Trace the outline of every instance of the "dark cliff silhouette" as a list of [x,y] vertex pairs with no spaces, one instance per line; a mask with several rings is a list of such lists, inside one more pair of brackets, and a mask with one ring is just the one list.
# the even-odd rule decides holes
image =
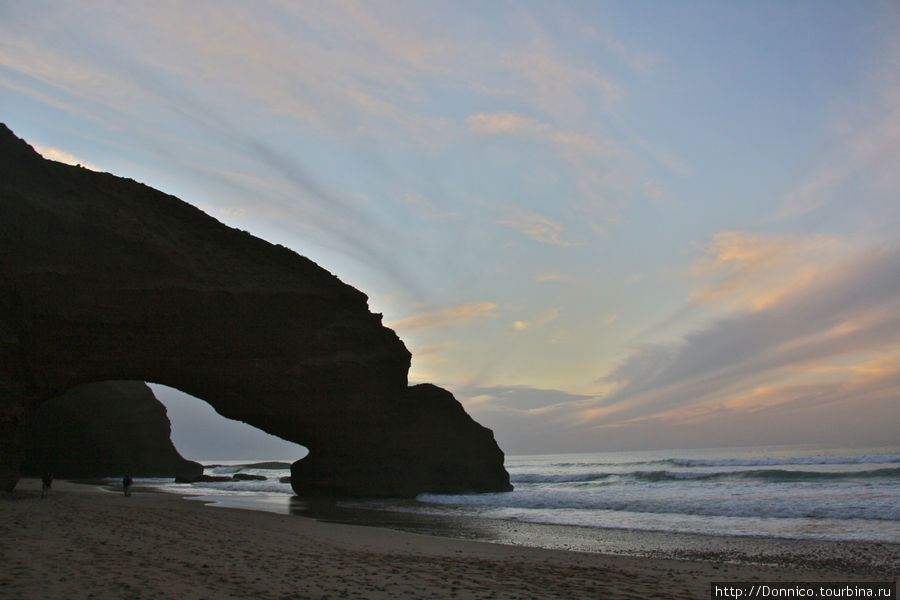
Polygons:
[[0,124],[0,478],[0,486],[11,490],[17,481],[30,424],[39,405],[81,383],[115,380],[153,381],[176,388],[207,401],[219,413],[307,447],[311,453],[292,467],[292,485],[299,494],[409,496],[424,492],[477,492],[511,490],[501,453],[490,431],[472,420],[449,392],[430,385],[407,387],[410,354],[394,332],[381,324],[381,316],[368,311],[367,297],[301,255],[226,226],[181,200],[133,181],[43,159],[29,145]]

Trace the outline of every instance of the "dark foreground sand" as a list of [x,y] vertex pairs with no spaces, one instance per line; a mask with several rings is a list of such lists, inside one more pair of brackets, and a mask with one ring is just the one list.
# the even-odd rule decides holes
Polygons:
[[210,507],[172,495],[139,491],[129,498],[98,487],[57,481],[50,497],[41,500],[37,480],[23,480],[15,493],[0,497],[0,598],[151,598],[155,599],[420,598],[613,598],[708,598],[710,581],[823,581],[893,579],[896,575],[896,546],[884,546],[882,566],[864,571],[836,559],[829,566],[806,564],[770,566],[728,562],[722,557],[708,561],[690,561],[539,549],[428,536],[371,527],[325,523],[295,516]]

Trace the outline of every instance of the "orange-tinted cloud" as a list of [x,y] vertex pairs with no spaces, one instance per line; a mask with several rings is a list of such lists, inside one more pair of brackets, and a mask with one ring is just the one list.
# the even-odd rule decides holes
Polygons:
[[716,410],[747,414],[790,404],[799,416],[806,409],[806,418],[814,418],[817,410],[832,410],[827,405],[853,401],[857,395],[888,398],[900,397],[900,371],[895,350],[900,341],[900,245],[873,248],[849,260],[821,268],[817,276],[798,285],[772,303],[753,311],[743,311],[714,321],[705,328],[685,335],[679,343],[642,346],[604,379],[612,388],[603,400],[581,412],[581,420],[599,425],[651,418],[686,418]]
[[96,171],[100,171],[101,169],[89,162],[85,161],[66,151],[53,147],[47,147],[35,145],[35,149],[45,158],[71,165],[79,165],[85,168]]
[[559,316],[561,312],[561,308],[558,307],[548,310],[537,316],[533,319],[528,321],[518,320],[513,323],[513,328],[518,331],[544,326],[556,320]]
[[785,295],[802,288],[822,269],[830,265],[837,255],[846,248],[846,243],[829,236],[804,236],[768,235],[734,231],[716,233],[705,249],[704,254],[693,263],[687,272],[691,278],[701,281],[713,280],[691,294],[691,300],[696,303],[724,305],[728,307],[759,310],[773,304]]
[[608,141],[603,143],[583,133],[561,130],[549,124],[516,113],[506,112],[499,113],[480,113],[469,116],[466,120],[466,124],[469,130],[477,133],[499,135],[512,135],[528,137],[554,144],[576,154],[599,155],[614,155],[620,152],[616,145]]
[[515,229],[537,242],[562,246],[575,245],[561,238],[565,228],[560,223],[533,211],[518,208],[509,211],[509,215],[504,219],[499,221],[499,224]]
[[417,314],[389,323],[389,327],[399,330],[417,330],[464,325],[479,321],[481,319],[498,316],[495,311],[497,304],[489,302],[473,302],[462,305],[434,311]]

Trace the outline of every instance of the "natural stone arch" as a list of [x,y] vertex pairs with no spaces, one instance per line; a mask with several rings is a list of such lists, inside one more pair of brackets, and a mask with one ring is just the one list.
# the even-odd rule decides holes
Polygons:
[[381,325],[381,316],[368,311],[367,297],[304,257],[222,224],[188,204],[136,182],[44,160],[3,126],[0,130],[0,314],[0,482],[8,489],[15,485],[22,456],[24,423],[39,404],[83,382],[114,380],[156,381],[206,400],[219,413],[307,447],[311,454],[294,465],[292,484],[297,492],[375,495],[410,495],[427,492],[510,490],[502,455],[490,431],[475,423],[449,393],[433,386],[406,387],[410,355],[395,333]]

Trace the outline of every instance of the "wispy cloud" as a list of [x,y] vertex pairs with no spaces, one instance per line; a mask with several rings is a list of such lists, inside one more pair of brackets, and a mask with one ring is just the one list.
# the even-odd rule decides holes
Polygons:
[[[527,32],[527,42],[514,49],[504,48],[497,61],[512,73],[512,82],[524,97],[528,98],[532,105],[559,121],[576,120],[586,109],[586,98],[597,99],[609,109],[621,103],[625,96],[624,85],[592,66],[587,66],[571,59],[546,32],[542,24],[535,18],[521,12],[521,30]],[[620,48],[627,53],[624,43]]]
[[553,282],[557,282],[565,280],[566,276],[562,273],[554,271],[544,271],[539,273],[534,276],[534,281],[540,283]]
[[589,395],[578,394],[557,390],[518,385],[514,386],[478,386],[468,385],[459,387],[458,393],[464,402],[468,399],[477,399],[477,403],[482,404],[489,403],[495,409],[500,407],[517,411],[546,412],[554,408],[567,407],[580,404],[593,398]]
[[869,73],[870,89],[860,96],[870,99],[867,104],[855,106],[855,114],[842,115],[839,123],[833,126],[830,139],[819,151],[820,158],[799,182],[787,194],[774,219],[782,220],[805,215],[830,204],[841,203],[850,205],[854,215],[858,217],[862,206],[879,208],[882,221],[894,205],[892,217],[896,219],[896,191],[900,186],[900,172],[895,166],[900,163],[900,64],[900,42],[892,38],[877,63],[879,67]]
[[403,331],[438,328],[464,325],[479,321],[483,319],[498,316],[495,311],[497,305],[490,302],[474,302],[439,310],[412,315],[388,324],[391,328]]
[[535,241],[541,243],[562,246],[571,246],[576,244],[562,239],[564,228],[562,224],[547,217],[530,210],[518,208],[508,209],[508,216],[497,223],[518,231]]
[[518,320],[513,323],[513,328],[517,331],[523,331],[527,329],[531,329],[544,326],[556,320],[559,316],[562,310],[559,306],[551,309],[549,309],[538,315],[533,319],[527,321],[523,320]]
[[[607,226],[615,221],[616,216],[628,199],[644,196],[658,200],[667,198],[666,190],[651,178],[637,176],[641,169],[636,166],[634,158],[623,145],[609,137],[592,132],[565,129],[516,112],[484,112],[471,115],[466,119],[466,127],[471,132],[483,135],[504,136],[536,141],[553,149],[565,169],[569,170],[575,189],[565,203],[587,217],[587,226],[601,237],[607,235]],[[544,226],[539,241],[547,241],[549,230]],[[535,169],[550,169],[546,164],[536,164]]]
[[460,220],[461,216],[458,213],[444,208],[437,203],[421,194],[413,192],[407,192],[402,198],[406,204],[412,208],[419,215],[428,220],[444,222]]
[[702,255],[696,259],[688,270],[688,275],[694,280],[707,283],[691,294],[691,300],[696,303],[725,305],[731,308],[744,308],[761,309],[775,302],[781,297],[806,284],[822,269],[831,265],[836,258],[846,253],[850,243],[833,236],[819,235],[771,235],[737,231],[716,233],[711,242],[704,247]]
[[584,133],[562,130],[551,125],[517,113],[507,112],[500,113],[481,113],[470,115],[466,120],[466,126],[471,131],[483,134],[523,136],[554,144],[571,154],[576,155],[615,156],[621,152],[617,145],[609,141],[601,142]]
[[422,346],[419,346],[413,349],[416,356],[426,356],[439,354],[455,345],[451,343],[443,343],[439,344],[435,344]]
[[510,453],[531,452],[565,452],[579,446],[596,450],[597,444],[590,440],[590,433],[585,439],[584,428],[571,416],[597,400],[594,396],[555,389],[521,385],[485,385],[467,384],[455,387],[453,391],[473,417],[492,428],[502,448]]
[[692,175],[692,169],[681,159],[673,153],[655,143],[644,140],[639,145],[646,151],[661,165],[670,173],[682,177],[687,177]]

